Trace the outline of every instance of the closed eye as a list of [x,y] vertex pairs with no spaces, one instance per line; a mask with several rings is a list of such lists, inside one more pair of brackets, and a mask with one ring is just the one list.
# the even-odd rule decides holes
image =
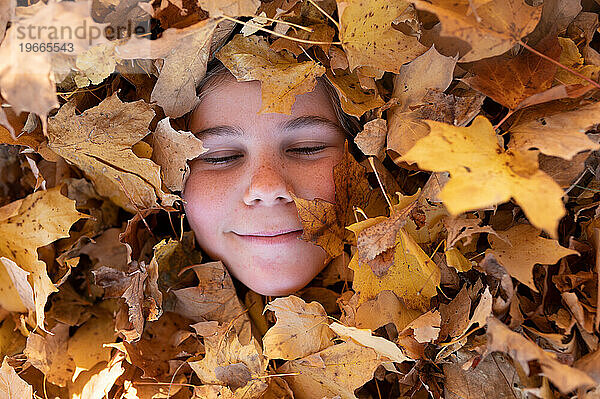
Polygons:
[[305,147],[293,148],[289,149],[289,151],[300,154],[303,154],[308,155],[316,153],[326,148],[328,146],[322,145],[321,146],[309,147]]

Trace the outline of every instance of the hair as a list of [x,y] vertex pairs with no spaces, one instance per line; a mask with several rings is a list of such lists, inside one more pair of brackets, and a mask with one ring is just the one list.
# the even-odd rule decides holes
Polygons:
[[[361,128],[360,121],[356,117],[346,114],[342,109],[339,97],[335,88],[326,77],[320,76],[316,78],[318,83],[325,89],[326,94],[332,105],[338,122],[341,127],[349,138],[351,144],[355,136],[360,132]],[[196,87],[196,91],[199,103],[210,93],[214,90],[225,80],[232,75],[225,65],[215,58],[208,63],[207,72]],[[192,113],[191,111],[186,118],[185,124],[189,131],[190,117]]]

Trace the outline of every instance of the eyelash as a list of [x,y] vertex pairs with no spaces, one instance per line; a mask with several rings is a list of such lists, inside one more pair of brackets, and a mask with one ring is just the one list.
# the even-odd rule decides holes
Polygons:
[[[207,158],[203,158],[202,161],[215,165],[224,164],[228,162],[237,159],[242,155],[237,154],[230,156],[225,157]],[[320,151],[328,147],[323,145],[324,146],[307,147],[293,148],[289,150],[293,152],[305,155],[311,155]]]

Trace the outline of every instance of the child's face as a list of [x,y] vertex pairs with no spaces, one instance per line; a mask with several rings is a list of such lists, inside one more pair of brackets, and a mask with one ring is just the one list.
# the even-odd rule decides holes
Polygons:
[[324,249],[299,239],[302,232],[302,225],[290,193],[309,200],[320,198],[334,203],[335,192],[332,171],[343,155],[345,135],[339,126],[332,106],[323,88],[318,85],[315,91],[297,97],[291,115],[279,114],[257,114],[261,104],[261,91],[259,82],[238,82],[232,76],[211,90],[192,114],[191,129],[209,150],[190,163],[191,171],[184,190],[185,210],[190,224],[202,248],[213,258],[222,260],[232,275],[254,291],[264,295],[287,295],[305,286],[323,269],[326,256]]

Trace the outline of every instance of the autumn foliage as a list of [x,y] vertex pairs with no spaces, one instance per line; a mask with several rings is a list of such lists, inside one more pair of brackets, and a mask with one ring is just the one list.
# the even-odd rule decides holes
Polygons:
[[[0,0],[0,398],[7,398],[400,398],[600,397],[600,239],[599,192],[600,57],[599,0],[235,0],[114,0],[39,2]],[[185,222],[180,196],[190,167],[186,164],[204,151],[201,141],[185,129],[184,119],[197,103],[196,86],[213,58],[218,58],[239,81],[260,80],[263,112],[289,113],[297,95],[313,90],[320,76],[332,83],[345,113],[360,119],[362,128],[334,171],[336,203],[293,197],[305,232],[302,238],[322,247],[331,258],[327,268],[307,287],[287,297],[270,298],[236,287],[221,262],[206,262]],[[28,42],[51,42],[50,28],[80,25],[100,29],[147,21],[148,33],[110,39],[106,35],[72,39],[73,51],[21,51]],[[23,39],[18,30],[33,25],[47,27],[43,36]]]

